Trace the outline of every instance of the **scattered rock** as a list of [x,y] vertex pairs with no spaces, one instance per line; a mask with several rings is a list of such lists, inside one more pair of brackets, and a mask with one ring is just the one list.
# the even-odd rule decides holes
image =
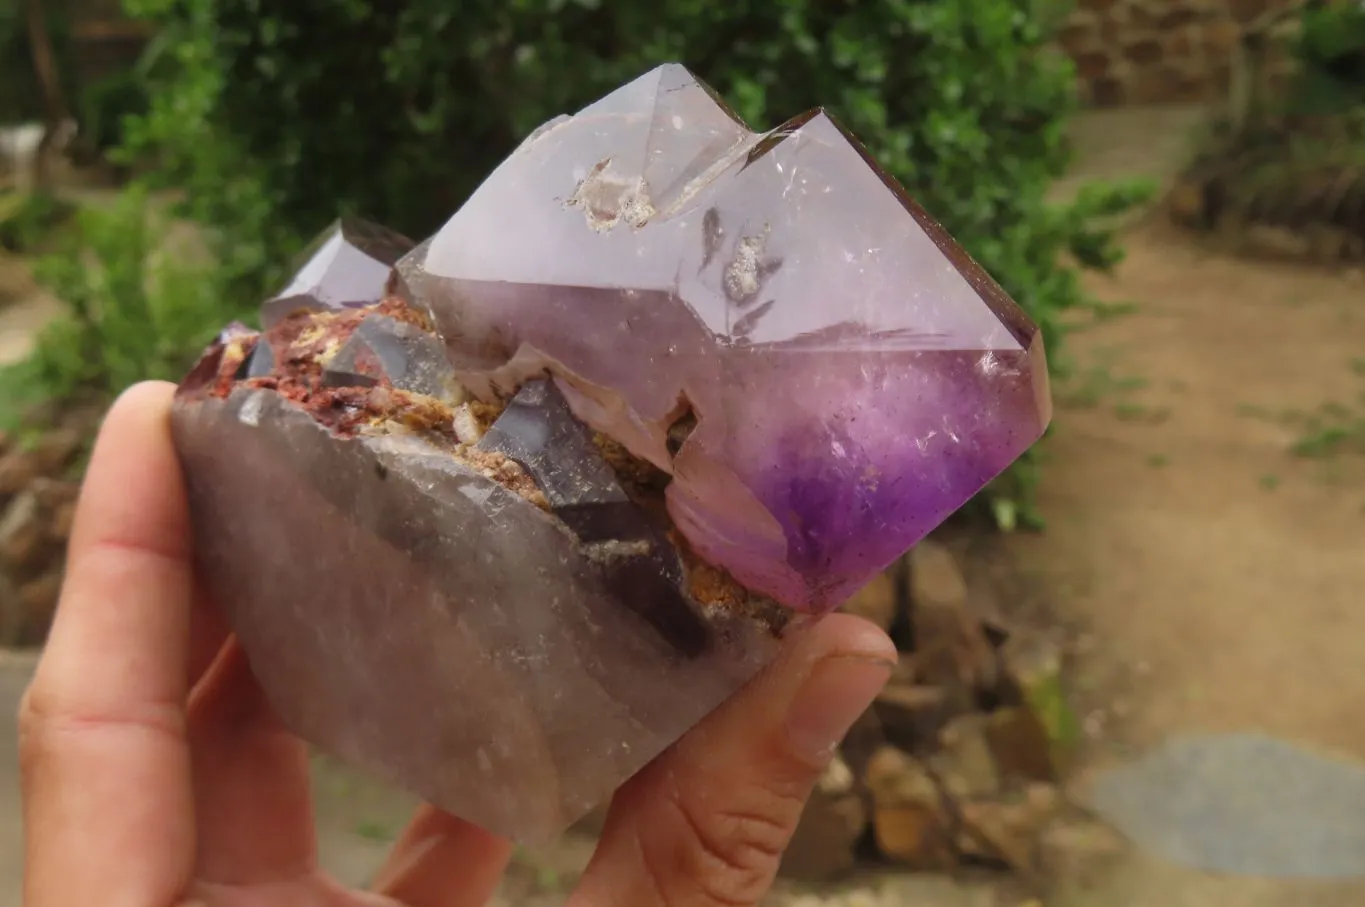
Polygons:
[[29,414],[28,425],[46,426],[31,445],[21,446],[15,438],[0,438],[0,645],[40,645],[45,639],[61,585],[65,547],[73,527],[79,484],[70,474],[97,427],[103,409],[84,405],[62,411],[49,405]]
[[869,763],[866,782],[873,799],[873,829],[878,850],[888,858],[908,866],[925,869],[944,869],[955,864],[948,819],[943,810],[943,798],[927,767],[894,747],[888,746],[880,749]]
[[62,481],[44,477],[37,477],[28,486],[38,498],[39,502],[44,508],[53,509],[65,504],[74,503],[79,493],[79,484],[72,481]]
[[60,477],[72,464],[89,437],[86,431],[74,424],[65,424],[44,432],[32,451],[32,458],[39,474],[50,477]]
[[53,537],[63,543],[69,540],[74,523],[76,508],[75,500],[62,503],[55,508],[51,519],[50,532]]
[[1058,776],[1080,731],[1077,720],[1066,699],[1062,681],[1063,651],[1057,640],[1042,633],[1016,633],[1002,648],[1000,653],[1004,671],[1017,695],[1019,708],[997,718],[993,739],[997,753],[1011,763],[1011,769],[1027,777],[1051,781]]
[[893,678],[879,695],[877,701],[893,709],[898,709],[910,713],[916,713],[939,708],[945,701],[945,695],[941,688],[902,681],[898,682]]
[[957,710],[950,706],[947,691],[942,688],[918,684],[913,678],[913,664],[903,663],[904,670],[898,670],[876,699],[873,708],[884,730],[885,739],[913,753],[933,748],[941,729]]
[[1242,239],[1245,253],[1257,257],[1297,259],[1310,257],[1314,248],[1309,238],[1301,233],[1282,227],[1269,224],[1250,224],[1245,227]]
[[965,606],[968,593],[967,585],[950,551],[944,546],[930,539],[924,539],[907,554],[909,569],[910,593],[914,608],[928,612],[943,610],[954,611]]
[[831,793],[818,788],[808,803],[803,818],[783,855],[780,872],[784,877],[810,882],[830,881],[845,875],[855,867],[857,860],[857,845],[867,827],[868,815],[866,801],[855,792]]
[[970,690],[992,686],[995,680],[995,656],[982,624],[972,614],[968,598],[968,587],[952,555],[945,547],[930,540],[917,544],[908,555],[911,624],[913,629],[916,662],[922,679],[945,690],[951,702],[959,709],[969,708]]
[[1316,261],[1329,264],[1357,257],[1357,245],[1363,238],[1347,231],[1325,224],[1312,224],[1304,232],[1304,239],[1310,250],[1309,256]]
[[868,764],[874,754],[885,742],[885,735],[882,723],[875,708],[866,710],[855,723],[845,737],[840,749],[841,758],[857,778],[862,778],[866,773]]
[[1176,223],[1190,227],[1204,227],[1208,225],[1208,212],[1206,208],[1205,195],[1203,186],[1191,180],[1186,180],[1177,183],[1167,194],[1166,205],[1169,215]]
[[924,874],[898,873],[854,889],[835,892],[805,893],[784,896],[780,891],[762,903],[771,907],[1043,907],[1023,901],[1023,896],[1011,899],[998,881],[980,878],[957,878]]
[[947,871],[957,864],[957,855],[949,832],[938,811],[927,805],[908,804],[900,806],[877,806],[874,816],[874,830],[876,843],[881,854],[894,861],[910,868],[933,871]]
[[11,576],[20,572],[38,552],[45,535],[37,495],[29,488],[16,495],[0,515],[0,566],[7,568]]
[[1115,863],[1125,850],[1125,842],[1118,832],[1093,817],[1082,815],[1065,815],[1055,817],[1039,834],[1035,850],[1039,874],[1046,878],[1064,883],[1069,888],[1085,889],[1092,886],[1103,872]]
[[816,790],[828,796],[838,796],[850,793],[854,790],[855,778],[852,771],[840,755],[835,754],[816,784]]
[[1017,873],[1029,877],[1036,873],[1036,863],[1033,853],[1034,844],[1039,828],[1047,821],[1048,815],[1040,815],[1026,797],[1012,800],[986,800],[963,803],[960,807],[962,823],[956,844],[962,853],[984,860],[998,860]]
[[1053,740],[1047,728],[1032,708],[1015,707],[1000,710],[989,716],[985,732],[989,747],[1001,772],[1020,778],[1051,783],[1059,778],[1059,758],[1063,750],[1063,745]]
[[925,765],[896,747],[888,745],[878,749],[868,764],[864,782],[879,805],[927,804],[936,806],[939,801],[938,789]]
[[38,474],[33,458],[26,452],[19,450],[13,450],[0,457],[0,499],[16,494],[30,484]]
[[1012,625],[996,605],[991,584],[968,585],[949,548],[930,540],[921,543],[888,575],[869,585],[844,607],[884,627],[908,629],[904,635],[891,631],[903,653],[888,683],[842,744],[840,753],[821,778],[795,838],[801,849],[784,862],[784,876],[826,881],[848,871],[861,848],[872,846],[880,857],[901,867],[940,872],[965,865],[1009,868],[1030,890],[1043,891],[1042,871],[1065,862],[1062,851],[1079,832],[1053,831],[1056,853],[1043,860],[1041,838],[1067,806],[1056,785],[1064,746],[1074,732],[1074,719],[1062,697],[1063,648],[1055,638]]
[[1002,861],[1023,878],[1037,879],[1040,874],[1038,843],[1043,832],[1055,819],[1063,804],[1060,792],[1052,785],[1036,784],[1015,792],[1007,797],[967,802],[961,805],[962,826],[959,845],[964,853],[983,859]]
[[954,798],[962,800],[994,796],[1001,790],[1002,781],[996,758],[987,736],[991,716],[980,713],[970,713],[958,717],[945,728],[940,736],[941,749],[928,759],[929,765],[940,780],[944,790]]

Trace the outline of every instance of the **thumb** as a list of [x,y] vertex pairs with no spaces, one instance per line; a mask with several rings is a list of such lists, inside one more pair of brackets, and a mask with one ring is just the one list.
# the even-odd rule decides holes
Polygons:
[[836,613],[794,636],[776,663],[631,780],[614,797],[598,849],[568,907],[745,907],[756,904],[769,888],[811,790],[841,739],[885,684],[896,659],[895,648],[883,632],[860,618]]

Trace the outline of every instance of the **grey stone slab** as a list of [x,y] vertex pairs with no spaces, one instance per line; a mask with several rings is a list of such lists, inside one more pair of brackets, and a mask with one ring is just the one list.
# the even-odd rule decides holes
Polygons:
[[1095,778],[1091,797],[1094,808],[1145,850],[1176,864],[1212,872],[1283,878],[1336,879],[1365,878],[1365,765],[1256,733],[1182,735],[1131,763],[1117,767]]

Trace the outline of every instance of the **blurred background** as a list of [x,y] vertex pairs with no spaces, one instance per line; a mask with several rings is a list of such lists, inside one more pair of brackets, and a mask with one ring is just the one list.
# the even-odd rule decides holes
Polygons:
[[[481,0],[477,1],[0,0],[0,704],[12,714],[52,615],[82,466],[103,409],[118,390],[143,377],[177,378],[224,322],[243,317],[287,279],[295,255],[339,214],[363,215],[417,237],[428,235],[526,134],[553,115],[574,110],[663,61],[683,61],[758,129],[824,104],[1044,327],[1054,375],[1055,425],[1036,450],[846,606],[886,626],[906,655],[891,686],[846,741],[807,812],[771,903],[813,907],[1335,905],[1365,902],[1365,339],[1365,4],[1357,0],[789,0],[780,4],[710,0]],[[367,878],[410,805],[405,796],[318,757],[319,816],[325,861],[350,882]],[[507,905],[559,904],[592,845],[592,819],[554,849],[518,853],[506,887]],[[12,729],[0,732],[0,905],[18,905],[19,833]]]

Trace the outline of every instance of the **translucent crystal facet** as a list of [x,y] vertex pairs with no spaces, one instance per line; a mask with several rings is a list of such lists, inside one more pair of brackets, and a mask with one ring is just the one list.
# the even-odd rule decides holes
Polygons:
[[300,265],[290,283],[262,306],[262,322],[267,327],[294,311],[376,303],[389,291],[393,265],[414,247],[412,241],[390,229],[352,217],[342,217],[319,235],[300,256]]
[[394,387],[451,402],[458,402],[459,390],[442,345],[436,337],[410,324],[379,315],[369,315],[364,318],[323,368],[324,381],[339,386],[387,379]]
[[[489,400],[548,370],[577,417],[673,476],[667,492],[671,520],[698,552],[748,586],[798,609],[822,611],[836,606],[983,487],[1040,436],[1051,415],[1040,334],[997,284],[823,111],[810,112],[766,134],[755,134],[682,67],[670,64],[647,74],[577,114],[548,125],[504,162],[437,234],[398,264],[412,299],[431,313],[464,385]],[[691,432],[677,445],[676,422],[686,415]]]

